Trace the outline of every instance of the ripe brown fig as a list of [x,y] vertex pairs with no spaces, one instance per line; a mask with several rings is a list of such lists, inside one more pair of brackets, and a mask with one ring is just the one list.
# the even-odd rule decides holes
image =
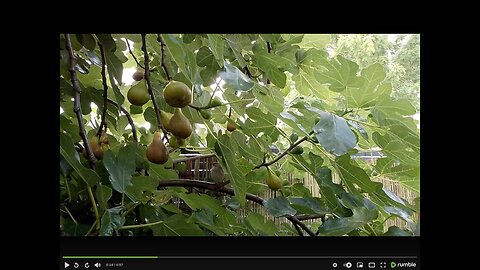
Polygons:
[[136,81],[141,81],[144,77],[144,72],[142,70],[138,69],[137,71],[133,73],[132,78]]
[[282,183],[279,177],[269,169],[267,169],[268,173],[267,178],[267,183],[268,187],[275,191],[281,188],[282,187]]
[[167,103],[168,104],[173,107],[180,108],[182,108],[191,104],[192,95],[191,90],[187,85],[181,82],[175,81],[171,81],[171,82],[167,84],[163,92],[164,98]]
[[162,140],[162,132],[158,131],[154,133],[154,136],[151,143],[147,146],[146,155],[148,160],[153,163],[159,164],[163,164],[167,162],[169,157],[169,153]]
[[[98,136],[94,135],[95,136],[91,137],[89,141],[92,149],[93,155],[94,153],[95,158],[99,159],[99,160],[103,158],[103,156],[104,152],[108,150],[109,148],[108,144],[102,143],[99,141]],[[82,154],[83,152],[84,157],[88,159],[86,148],[84,148]],[[108,142],[108,138],[107,136],[107,140]]]
[[109,144],[109,139],[108,134],[104,131],[103,131],[101,136],[100,139],[100,144]]
[[174,114],[164,111],[160,111],[160,120],[161,120],[163,125],[167,131],[171,132],[169,125],[170,120],[173,115]]
[[235,129],[236,131],[236,126],[233,124],[229,122],[227,125],[227,129],[228,131],[233,132]]
[[173,115],[170,120],[169,124],[170,132],[174,135],[181,138],[185,139],[189,137],[192,133],[193,129],[191,124],[190,122],[185,116],[182,112],[180,108],[175,108],[174,114]]
[[145,80],[140,80],[137,84],[130,86],[132,87],[128,90],[127,97],[130,103],[134,105],[141,106],[142,106],[150,100],[150,96],[148,92],[147,86]]

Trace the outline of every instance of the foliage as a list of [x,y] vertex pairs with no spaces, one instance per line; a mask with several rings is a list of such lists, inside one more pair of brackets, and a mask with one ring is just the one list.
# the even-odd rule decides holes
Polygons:
[[[374,36],[365,36],[366,40],[351,47],[344,36],[333,36],[339,49],[332,58],[326,50],[332,35],[306,34],[147,34],[143,40],[141,34],[70,34],[73,51],[77,59],[76,72],[81,93],[77,97],[69,70],[70,60],[65,35],[60,36],[60,199],[61,226],[66,235],[144,235],[167,236],[228,235],[293,235],[298,233],[289,221],[303,215],[317,215],[318,221],[304,226],[321,236],[340,235],[411,235],[416,225],[412,216],[419,209],[384,187],[377,179],[386,177],[420,194],[419,183],[420,133],[416,122],[410,117],[417,111],[410,100],[393,96],[406,82],[392,78],[390,63],[384,52],[396,46]],[[181,81],[192,89],[193,103],[181,110],[193,127],[193,133],[182,146],[167,130],[164,142],[170,151],[168,161],[163,164],[150,163],[145,156],[146,148],[159,128],[157,110],[173,113],[174,109],[163,99],[163,89],[170,80]],[[215,154],[228,181],[222,191],[205,182],[193,189],[190,185],[201,184],[180,180],[183,173],[174,166],[185,152]],[[156,104],[151,100],[142,106],[131,105],[126,96],[131,83],[125,74],[146,66],[145,54],[148,53],[149,79]],[[298,177],[313,175],[320,191],[320,197],[312,197],[309,188],[300,183],[284,185],[276,192],[276,198],[262,200],[261,196],[268,188],[266,184],[267,171],[265,167],[278,171],[280,179],[285,180],[285,171]],[[109,140],[103,158],[91,166],[82,150],[88,148],[80,133],[83,125],[89,139],[103,126],[104,115]],[[248,208],[247,203],[253,196],[272,216],[290,218],[281,225]],[[414,36],[396,55],[396,63],[406,64],[418,41]],[[370,165],[356,158],[356,152],[379,150],[383,156],[374,164]],[[408,229],[384,228],[383,222],[392,217],[403,218],[409,225]],[[79,97],[82,121],[78,123],[73,100]],[[408,78],[418,77],[418,70],[407,70]],[[232,132],[225,130],[228,123],[236,125],[236,130]],[[300,144],[304,151],[290,151]],[[247,216],[241,216],[239,209],[247,209]],[[109,100],[105,104],[104,85]],[[103,62],[107,71],[102,78]],[[215,96],[222,102],[211,103]],[[336,174],[341,182],[333,181]],[[225,196],[231,190],[234,196]]]
[[350,35],[342,34],[344,35],[332,35],[332,41],[329,45],[330,52],[333,56],[340,54],[357,63],[362,69],[375,63],[381,63],[386,69],[386,75],[392,86],[392,97],[395,99],[404,98],[410,101],[418,112],[420,109],[419,99],[420,89],[420,34],[400,35],[396,35],[393,39],[389,39],[386,35],[360,34]]

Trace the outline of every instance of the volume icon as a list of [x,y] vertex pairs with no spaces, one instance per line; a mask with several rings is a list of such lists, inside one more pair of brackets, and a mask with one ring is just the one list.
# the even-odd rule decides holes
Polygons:
[[97,268],[100,268],[101,264],[101,263],[98,262],[93,265]]

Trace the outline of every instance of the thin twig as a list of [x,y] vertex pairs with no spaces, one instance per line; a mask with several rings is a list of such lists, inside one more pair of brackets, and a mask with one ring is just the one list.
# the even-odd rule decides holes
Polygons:
[[[203,181],[198,180],[176,179],[171,180],[160,180],[157,189],[163,187],[175,186],[186,187],[195,187],[202,188],[223,193],[231,195],[235,195],[234,189],[223,186],[219,186],[214,183]],[[315,233],[311,230],[303,223],[294,216],[286,216],[287,219],[293,223],[298,225],[304,230],[311,236],[315,236]],[[254,202],[263,206],[265,206],[265,200],[262,198],[252,194],[246,192],[246,199]]]
[[108,89],[105,70],[106,65],[105,54],[104,48],[100,42],[98,42],[99,48],[100,48],[102,63],[102,67],[101,72],[103,87],[103,98],[104,100],[102,113],[101,118],[101,122],[97,132],[97,137],[98,135],[99,139],[102,134],[102,128],[107,126],[106,123],[107,106],[108,102],[107,103],[108,97]]
[[161,60],[161,64],[164,70],[168,80],[170,81],[171,79],[171,77],[168,71],[167,66],[165,61],[166,57],[165,50],[166,45],[164,40],[161,34],[157,34],[157,40],[160,44],[161,48],[161,55],[162,59]]
[[137,64],[139,66],[144,69],[145,69],[144,66],[141,65],[131,49],[130,45],[128,41],[129,40],[124,40],[126,41],[129,52],[132,56],[134,60]]
[[311,215],[296,215],[296,217],[297,219],[302,221],[303,220],[308,220],[313,219],[324,218],[325,216],[325,214],[313,214]]
[[168,143],[168,136],[167,138],[168,131],[167,131],[162,123],[160,116],[160,111],[158,107],[150,80],[149,59],[147,50],[146,45],[146,34],[141,34],[142,40],[142,49],[144,53],[144,62],[145,70],[144,77],[147,83],[148,91],[151,97],[156,115],[157,118],[158,128],[162,130],[164,134],[163,134]]
[[[269,166],[275,163],[291,151],[293,148],[309,138],[309,136],[305,136],[305,137],[290,145],[290,147],[280,154],[273,160],[269,162],[265,163],[265,162],[254,167],[253,169],[257,169],[263,166]],[[309,133],[309,135],[313,134],[313,131]]]
[[76,57],[74,54],[70,38],[70,34],[64,34],[65,36],[66,49],[68,50],[70,63],[69,70],[71,77],[71,81],[75,92],[74,99],[74,106],[73,110],[75,113],[77,118],[79,129],[79,134],[83,141],[85,147],[90,168],[95,169],[95,165],[96,159],[93,153],[92,148],[86,134],[85,127],[83,122],[82,113],[80,102],[81,89],[79,85],[75,67],[76,67],[77,61]]
[[129,112],[122,106],[118,106],[118,104],[114,101],[110,99],[107,99],[107,101],[116,107],[119,107],[121,111],[125,114],[130,125],[132,130],[133,137],[136,142],[138,142],[138,140],[136,128],[134,124],[133,120]]

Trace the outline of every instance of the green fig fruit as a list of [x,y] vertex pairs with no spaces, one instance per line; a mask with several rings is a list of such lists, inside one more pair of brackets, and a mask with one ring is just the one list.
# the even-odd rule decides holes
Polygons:
[[174,114],[173,115],[170,120],[169,124],[170,132],[174,135],[181,138],[185,139],[189,137],[192,133],[193,129],[191,124],[190,122],[185,116],[182,112],[180,108],[175,108]]
[[215,107],[223,105],[223,104],[219,97],[214,97],[211,102],[209,106],[210,107],[212,108]]
[[212,112],[209,110],[201,110],[200,113],[204,119],[208,120],[211,119],[212,115]]
[[228,131],[233,132],[235,129],[236,131],[236,126],[233,124],[229,122],[227,125],[227,129]]
[[160,119],[163,125],[167,131],[171,132],[169,124],[170,120],[173,115],[174,114],[164,111],[160,111]]
[[150,96],[148,92],[146,82],[145,80],[140,80],[137,84],[130,86],[132,87],[128,90],[127,97],[130,103],[134,105],[141,106],[142,106],[150,100]]
[[290,140],[293,142],[296,142],[298,139],[298,135],[296,133],[292,133],[290,136]]
[[133,73],[132,78],[136,81],[141,81],[144,77],[144,72],[142,70],[138,69],[137,71]]
[[174,164],[174,168],[181,174],[185,173],[187,167],[185,162],[179,162]]
[[297,155],[301,155],[304,151],[302,146],[298,145],[294,147],[290,152],[293,154]]
[[282,187],[282,183],[279,177],[269,169],[268,168],[267,183],[268,187],[271,189],[276,191]]
[[162,132],[158,131],[154,133],[154,136],[151,143],[147,146],[146,155],[148,160],[153,163],[159,164],[163,164],[167,162],[169,157],[169,155],[168,151],[163,142],[162,137]]
[[170,147],[174,148],[175,149],[185,145],[186,140],[182,138],[178,137],[175,136],[175,137],[170,138],[169,143]]
[[187,85],[181,82],[176,81],[172,81],[167,84],[163,92],[164,98],[167,104],[173,107],[182,108],[191,104],[192,95],[191,90]]

